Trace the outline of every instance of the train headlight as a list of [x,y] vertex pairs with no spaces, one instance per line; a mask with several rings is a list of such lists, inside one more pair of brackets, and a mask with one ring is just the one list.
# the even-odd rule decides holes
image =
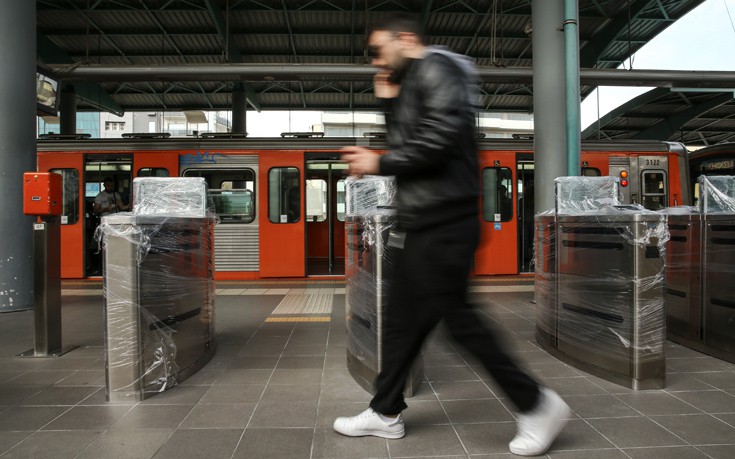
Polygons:
[[620,183],[622,187],[627,187],[628,185],[628,181],[624,179],[620,181]]
[[626,170],[622,170],[620,173],[620,177],[623,179],[626,179],[628,176],[628,172]]

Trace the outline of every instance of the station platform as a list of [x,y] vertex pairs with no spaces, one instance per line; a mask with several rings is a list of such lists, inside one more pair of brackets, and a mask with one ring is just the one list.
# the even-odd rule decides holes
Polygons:
[[[103,295],[100,281],[62,283],[63,344],[80,347],[58,358],[19,358],[14,356],[33,347],[33,311],[0,314],[0,458],[340,458],[513,458],[506,448],[516,429],[510,403],[466,352],[455,347],[439,329],[424,348],[425,378],[405,412],[406,436],[400,440],[343,437],[331,429],[335,416],[357,414],[365,409],[371,396],[352,380],[345,363],[344,282],[337,280],[218,282],[216,305],[216,355],[201,371],[170,390],[134,404],[106,403],[103,343]],[[471,296],[523,364],[544,383],[561,394],[573,410],[572,418],[546,458],[735,458],[735,365],[667,342],[667,384],[664,390],[635,391],[577,370],[541,350],[534,338],[533,278],[527,277],[474,279]]]

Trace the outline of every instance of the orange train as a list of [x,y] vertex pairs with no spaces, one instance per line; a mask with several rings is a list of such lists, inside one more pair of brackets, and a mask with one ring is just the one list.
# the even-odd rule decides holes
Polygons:
[[[62,174],[64,189],[62,224],[62,277],[67,279],[100,276],[101,259],[93,234],[99,220],[92,211],[92,204],[105,177],[113,177],[116,191],[129,203],[133,178],[176,176],[206,178],[211,199],[221,220],[215,231],[215,258],[216,278],[222,280],[344,275],[345,165],[339,161],[339,149],[347,144],[385,150],[384,140],[356,138],[212,138],[51,139],[38,141],[38,170]],[[482,191],[480,202],[482,238],[474,263],[474,275],[501,275],[525,273],[532,271],[533,183],[533,141],[496,139],[483,139],[479,141]],[[677,143],[648,141],[588,142],[582,145],[581,163],[583,175],[612,175],[620,177],[625,203],[640,203],[651,209],[692,203],[692,198],[685,146]]]

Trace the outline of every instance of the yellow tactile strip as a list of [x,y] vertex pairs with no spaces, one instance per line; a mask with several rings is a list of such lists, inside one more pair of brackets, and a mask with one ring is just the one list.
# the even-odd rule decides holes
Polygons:
[[335,288],[313,288],[311,289],[290,289],[281,302],[276,307],[272,313],[273,315],[331,314],[332,311],[333,297],[335,293]]
[[331,316],[280,316],[276,317],[273,316],[266,318],[265,322],[270,323],[298,322],[331,322]]

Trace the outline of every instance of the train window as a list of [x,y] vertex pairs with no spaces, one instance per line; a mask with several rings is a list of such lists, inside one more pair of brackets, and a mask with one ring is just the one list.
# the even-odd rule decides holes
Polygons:
[[62,194],[63,206],[60,220],[62,225],[67,225],[75,224],[79,218],[79,172],[75,169],[51,169],[52,172],[62,175]]
[[600,169],[596,168],[588,167],[582,167],[581,171],[581,175],[584,176],[588,176],[597,177],[601,176],[601,172]]
[[169,177],[170,175],[168,169],[164,168],[142,168],[138,170],[137,177]]
[[648,170],[641,173],[642,193],[642,204],[645,208],[653,210],[664,208],[668,204],[667,192],[666,175],[664,171],[658,170]]
[[253,169],[189,169],[183,172],[183,177],[204,177],[208,186],[208,196],[214,207],[214,212],[220,217],[220,223],[250,223],[254,221],[255,217],[255,173]]
[[337,201],[337,220],[344,223],[346,216],[346,198],[345,179],[339,179],[336,185],[337,189],[336,197]]
[[502,167],[484,168],[482,174],[482,198],[483,220],[490,222],[506,222],[511,220],[513,215],[512,178],[511,169]]
[[322,179],[307,179],[306,184],[306,202],[307,222],[324,222],[327,218],[327,182]]
[[294,223],[299,221],[301,209],[300,208],[301,201],[300,192],[300,174],[298,169],[294,167],[277,167],[269,170],[268,177],[268,211],[269,221],[273,223]]

